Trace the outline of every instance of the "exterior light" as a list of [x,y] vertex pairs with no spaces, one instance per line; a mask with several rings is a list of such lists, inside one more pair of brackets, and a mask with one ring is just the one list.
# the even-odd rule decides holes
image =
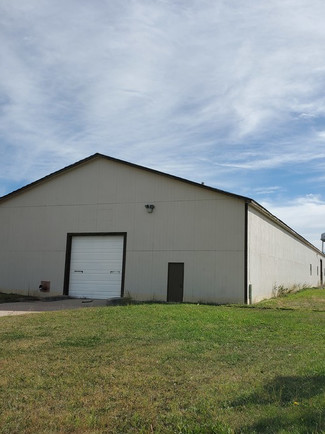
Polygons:
[[146,204],[145,207],[148,213],[152,213],[155,207],[155,205],[151,204]]

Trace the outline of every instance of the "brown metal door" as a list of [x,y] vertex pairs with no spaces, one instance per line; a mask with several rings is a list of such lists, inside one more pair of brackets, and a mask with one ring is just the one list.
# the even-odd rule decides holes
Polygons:
[[168,276],[167,299],[168,302],[183,302],[183,293],[184,271],[184,263],[168,263]]

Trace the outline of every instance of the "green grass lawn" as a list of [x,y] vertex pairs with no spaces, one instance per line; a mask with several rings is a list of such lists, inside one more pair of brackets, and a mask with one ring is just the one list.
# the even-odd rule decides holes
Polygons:
[[[325,431],[325,333],[324,290],[313,290],[286,297],[286,309],[277,309],[276,300],[272,308],[265,309],[265,303],[251,308],[221,306],[148,304],[85,309],[0,318],[0,433],[7,433],[201,433],[320,433]],[[311,308],[305,306],[305,300],[317,293]],[[287,310],[290,306],[290,298],[295,309]]]
[[302,290],[293,294],[286,295],[279,297],[267,300],[261,302],[256,305],[260,307],[262,306],[267,307],[278,308],[301,309],[309,309],[316,310],[325,311],[325,289],[321,288],[314,288],[312,289],[308,289]]

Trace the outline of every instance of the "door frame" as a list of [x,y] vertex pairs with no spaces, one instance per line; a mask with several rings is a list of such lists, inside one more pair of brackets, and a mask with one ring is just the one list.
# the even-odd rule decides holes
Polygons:
[[106,236],[123,236],[123,244],[122,267],[121,290],[121,297],[125,296],[124,295],[125,269],[126,261],[126,248],[127,232],[89,232],[79,233],[67,233],[66,244],[66,250],[65,265],[64,278],[63,295],[69,295],[70,271],[71,258],[72,240],[74,236],[82,237],[81,236],[87,237]]

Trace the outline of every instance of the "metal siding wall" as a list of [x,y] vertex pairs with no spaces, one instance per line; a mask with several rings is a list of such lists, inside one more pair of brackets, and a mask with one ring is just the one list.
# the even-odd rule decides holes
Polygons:
[[[316,272],[317,268],[320,263],[321,256],[280,227],[253,208],[249,206],[249,214],[248,218],[249,228],[248,251],[249,271],[248,280],[252,286],[253,300],[254,302],[274,296],[274,289],[282,285],[287,288],[298,285],[318,286],[320,277]],[[313,267],[313,275],[310,277],[310,263]]]
[[[245,212],[244,201],[145,171],[105,160],[98,159],[64,173],[2,203],[0,209],[0,236],[5,242],[0,248],[1,263],[0,289],[37,293],[40,280],[51,280],[51,291],[49,295],[62,294],[64,279],[64,269],[67,233],[96,232],[127,232],[125,294],[138,299],[149,299],[166,300],[167,290],[167,262],[184,262],[184,301],[227,302],[243,302],[244,292],[244,220]],[[148,214],[143,206],[147,203],[156,204],[153,214]],[[8,269],[16,272],[5,273]]]

